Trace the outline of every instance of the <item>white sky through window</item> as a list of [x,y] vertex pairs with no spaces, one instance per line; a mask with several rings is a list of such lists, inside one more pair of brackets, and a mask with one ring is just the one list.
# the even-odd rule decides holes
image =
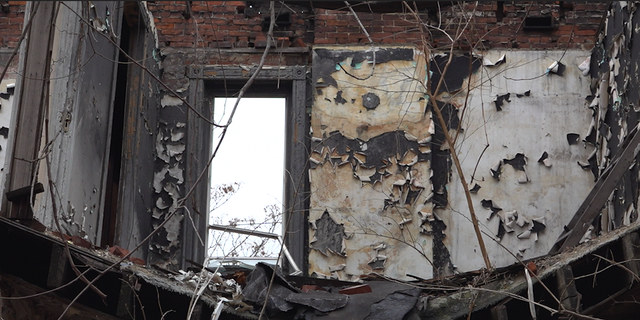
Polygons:
[[[210,213],[210,223],[227,225],[230,218],[254,218],[256,222],[263,222],[265,215],[264,208],[269,205],[277,205],[281,210],[283,199],[283,181],[285,146],[285,114],[286,102],[284,98],[242,98],[217,155],[213,160],[211,167],[211,186],[225,184],[240,183],[239,191],[233,195],[222,205]],[[214,98],[214,119],[217,124],[226,124],[235,103],[236,98]],[[214,256],[220,256],[227,253],[232,245],[228,240],[222,247],[209,252]],[[212,139],[214,151],[220,139],[222,128],[214,128]],[[255,229],[255,226],[239,224],[238,228]],[[281,225],[272,232],[281,234]],[[269,231],[265,225],[257,230]],[[210,246],[215,246],[214,240],[210,239]],[[236,238],[230,242],[237,242]]]

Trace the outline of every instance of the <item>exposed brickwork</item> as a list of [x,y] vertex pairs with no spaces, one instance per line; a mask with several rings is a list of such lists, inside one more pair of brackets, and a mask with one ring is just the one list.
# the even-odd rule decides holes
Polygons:
[[[580,2],[499,2],[468,2],[435,10],[422,10],[417,15],[422,22],[431,27],[421,28],[415,15],[407,10],[403,12],[385,13],[357,12],[358,18],[374,42],[380,44],[411,44],[422,45],[424,40],[431,48],[446,49],[450,46],[450,40],[434,26],[438,26],[452,34],[461,26],[466,25],[465,32],[455,44],[455,49],[467,49],[472,46],[479,50],[503,48],[548,50],[557,49],[591,49],[595,43],[596,35],[608,3]],[[147,3],[155,19],[160,48],[165,56],[176,55],[164,60],[165,79],[175,81],[186,65],[193,63],[220,64],[257,64],[261,54],[241,52],[236,50],[253,48],[260,49],[265,47],[268,10],[268,2],[254,2],[250,7],[246,1],[192,1],[189,10],[186,1],[158,1]],[[309,7],[307,2],[284,5],[276,2],[276,9],[286,19],[278,22],[274,35],[278,48],[308,47],[315,45],[337,45],[366,44],[370,42],[355,17],[347,10],[331,10]],[[25,1],[8,1],[8,12],[0,12],[0,49],[6,51],[15,47],[23,26]],[[267,65],[296,65],[308,63],[308,55],[296,53],[285,53],[268,56]],[[553,17],[554,28],[547,30],[528,30],[524,21],[526,18]],[[173,64],[181,64],[180,68],[167,68],[168,61]],[[184,85],[184,79],[176,82],[176,88]],[[0,62],[7,55],[0,53]]]
[[[451,42],[435,25],[455,36],[456,29],[466,26],[464,33],[455,44],[455,49],[468,50],[471,45],[480,50],[499,48],[513,48],[542,50],[565,49],[591,49],[595,43],[597,31],[608,3],[561,2],[482,2],[477,5],[474,1],[461,5],[442,7],[441,12],[424,10],[415,15],[410,12],[379,13],[357,12],[358,20],[347,10],[330,10],[290,4],[283,6],[277,2],[275,10],[290,20],[277,24],[274,34],[278,48],[305,47],[316,45],[338,45],[367,44],[369,40],[357,20],[362,23],[374,42],[380,44],[428,44],[431,48],[448,49]],[[252,8],[245,1],[192,1],[190,12],[185,1],[160,1],[148,4],[158,29],[160,47],[166,58],[164,62],[164,79],[177,88],[186,86],[184,66],[193,63],[216,64],[258,64],[261,49],[253,53],[237,50],[253,48],[260,49],[266,45],[266,33],[268,12],[268,2],[254,2]],[[309,63],[307,55],[297,53],[271,54],[266,61],[267,65],[296,65]],[[529,30],[524,18],[535,18],[553,17],[553,28]],[[420,27],[417,19],[429,27]]]
[[[483,2],[477,5],[470,2],[460,6],[443,7],[441,12],[418,13],[419,20],[428,26],[439,26],[453,35],[458,27],[466,25],[466,31],[457,44],[458,49],[478,44],[477,49],[504,48],[518,48],[549,49],[564,48],[591,49],[595,41],[595,36],[606,8],[607,3],[569,2],[504,2],[501,6],[496,2]],[[267,3],[260,3],[251,9],[242,1],[192,2],[190,19],[184,19],[187,8],[185,1],[162,2],[150,3],[150,9],[154,12],[162,46],[177,48],[185,47],[222,48],[232,48],[265,47],[266,37],[264,17],[267,17]],[[355,17],[347,10],[328,10],[315,8],[312,12],[305,12],[304,6],[282,7],[279,12],[291,12],[291,25],[278,27],[275,34],[279,47],[331,44],[365,44],[370,42]],[[391,13],[377,13],[357,12],[358,17],[374,42],[384,44],[422,44],[423,38],[433,47],[449,46],[450,41],[434,27],[420,28],[420,24],[411,12]],[[524,18],[553,17],[554,28],[547,30],[527,30]]]
[[[521,2],[503,3],[501,12],[497,12],[499,8],[498,2],[482,2],[477,5],[473,3],[466,3],[462,8],[458,5],[444,8],[441,13],[433,12],[419,14],[417,19],[413,13],[358,13],[358,17],[370,34],[373,41],[379,43],[408,43],[421,44],[423,35],[430,47],[438,48],[447,47],[452,43],[437,27],[445,30],[454,37],[458,28],[466,27],[465,32],[456,43],[455,49],[468,49],[471,44],[480,50],[496,48],[555,49],[561,48],[591,49],[595,42],[595,36],[608,3],[565,2],[561,5],[554,2],[540,3]],[[355,18],[346,11],[316,10],[315,44],[343,44],[368,43]],[[548,30],[526,30],[524,21],[525,17],[535,18],[552,16],[555,27]],[[420,22],[428,26],[423,34],[420,30]]]
[[[9,1],[1,3],[3,4],[0,8],[0,73],[5,66],[9,57],[17,45],[17,44],[22,32],[26,2],[22,1]],[[16,75],[18,64],[18,59],[15,57],[9,67],[5,78],[10,79],[14,79]]]

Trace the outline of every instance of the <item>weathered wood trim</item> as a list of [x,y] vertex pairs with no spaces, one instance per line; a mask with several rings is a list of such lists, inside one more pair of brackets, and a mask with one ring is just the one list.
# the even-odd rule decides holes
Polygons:
[[[248,80],[256,70],[256,66],[247,67],[225,66],[199,65],[188,66],[187,73],[188,77],[194,79],[217,80],[236,80],[243,79]],[[273,66],[264,66],[261,70],[256,79],[257,80],[304,80],[306,77],[306,68],[303,66],[283,67]]]
[[51,251],[51,256],[49,268],[49,273],[47,279],[47,288],[54,288],[62,286],[65,282],[65,275],[68,269],[67,255],[63,246],[53,245]]
[[[24,46],[21,51],[21,73],[27,77],[22,77],[17,85],[18,97],[13,111],[16,116],[11,122],[16,124],[12,129],[13,135],[9,145],[11,149],[8,170],[4,172],[7,176],[7,188],[5,192],[27,187],[32,184],[35,171],[36,162],[29,160],[36,160],[38,153],[42,130],[42,116],[47,100],[48,78],[50,67],[50,53],[53,39],[52,32],[58,4],[54,2],[41,2],[33,19],[32,25]],[[7,216],[11,218],[18,218],[29,219],[33,216],[31,210],[21,210],[20,202],[16,202],[10,206]],[[3,197],[3,203],[7,203],[6,197]],[[32,9],[34,5],[30,5],[27,10]]]
[[506,305],[502,304],[496,306],[491,308],[491,319],[494,320],[508,320],[508,317]]
[[130,319],[132,314],[134,314],[135,305],[134,296],[134,289],[137,282],[137,277],[134,275],[123,275],[121,281],[122,281],[118,298],[118,303],[116,311],[116,316]]
[[[189,210],[185,211],[185,217],[182,224],[182,245],[181,266],[186,269],[188,265],[186,260],[190,259],[203,265],[207,249],[207,231],[210,196],[209,185],[210,169],[206,166],[211,153],[211,137],[212,133],[211,126],[190,109],[187,116],[188,126],[186,152],[187,156],[185,173],[185,189],[189,190],[196,182],[201,172],[206,169],[206,172],[191,196],[187,200],[186,205]],[[190,104],[196,108],[201,115],[211,119],[212,115],[212,109],[209,102],[204,100],[204,81],[200,79],[190,79],[189,87],[191,88],[188,99]],[[203,245],[200,240],[205,241]]]
[[305,276],[308,270],[308,257],[307,253],[308,241],[308,218],[309,196],[308,167],[310,140],[308,135],[310,124],[309,114],[307,113],[306,96],[307,84],[305,79],[293,81],[291,97],[287,110],[287,117],[286,122],[288,139],[287,143],[286,172],[289,176],[285,177],[285,213],[283,217],[284,222],[284,241],[294,260]]
[[[157,109],[155,92],[150,92],[149,88],[154,86],[155,82],[141,67],[130,64],[128,68],[127,82],[128,88],[124,113],[124,124],[122,140],[122,151],[117,216],[115,243],[127,249],[132,249],[137,246],[139,241],[148,235],[152,228],[151,214],[153,205],[153,187],[150,183],[154,178],[155,144],[157,129]],[[153,36],[145,27],[131,29],[131,36],[129,48],[129,56],[139,61],[145,61],[144,65],[152,72],[157,72],[155,62],[149,58],[155,47]],[[147,250],[139,250],[134,256],[147,260]]]
[[579,312],[581,303],[581,294],[577,290],[574,277],[572,268],[569,264],[560,268],[556,272],[556,281],[558,293],[558,297],[564,309]]
[[640,276],[640,261],[637,260],[640,259],[640,235],[636,232],[625,235],[621,241],[624,257],[626,267],[633,272],[633,274],[628,274],[629,282],[631,285],[636,277]]
[[[309,184],[308,179],[308,162],[310,141],[309,137],[310,119],[307,111],[310,107],[309,88],[307,81],[307,66],[280,67],[267,66],[262,68],[255,81],[288,81],[291,85],[291,91],[287,94],[286,129],[286,149],[287,155],[285,161],[286,173],[284,189],[285,196],[284,203],[285,210],[283,220],[290,222],[283,227],[285,243],[294,260],[302,272],[306,275],[308,268],[307,258],[308,234],[307,224]],[[232,82],[245,81],[255,72],[255,67],[246,68],[234,66],[190,65],[187,70],[187,75],[191,79],[190,86],[195,91],[204,90],[204,81],[228,81]],[[198,152],[199,157],[192,157],[191,162],[208,160],[210,153],[210,125],[203,123],[199,126],[208,128],[199,132],[190,122],[189,131],[190,139],[199,139],[195,146],[201,143],[205,143],[201,150],[208,150],[206,155]],[[192,92],[189,99],[201,113],[207,111],[202,108],[205,92],[196,93]],[[208,183],[198,187],[199,192],[208,195]],[[247,94],[250,95],[258,89],[255,82]],[[198,174],[200,170],[193,171],[195,167],[187,165],[191,174]],[[195,198],[208,203],[208,197],[198,196]],[[185,221],[185,232],[187,227],[192,229],[190,221]],[[193,134],[207,134],[206,139],[201,135],[194,138]],[[197,240],[185,238],[185,242]],[[191,143],[188,149],[193,148],[195,144]],[[189,254],[185,254],[183,258],[189,258]],[[273,95],[273,92],[265,94]]]

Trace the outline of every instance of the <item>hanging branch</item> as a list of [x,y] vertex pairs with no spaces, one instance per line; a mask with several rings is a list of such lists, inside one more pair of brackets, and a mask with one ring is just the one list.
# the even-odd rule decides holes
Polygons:
[[[452,42],[449,52],[449,58],[444,68],[441,72],[442,75],[438,82],[435,92],[431,92],[430,86],[431,82],[431,77],[425,87],[429,96],[429,100],[436,114],[444,135],[446,143],[449,145],[449,150],[461,182],[464,191],[477,240],[487,269],[491,269],[491,264],[479,226],[468,185],[458,157],[453,144],[453,140],[451,137],[442,113],[437,103],[435,96],[439,91],[444,81],[445,75],[453,59],[453,44],[455,40],[448,33],[444,33]],[[421,28],[425,27],[415,11],[411,9],[407,3],[402,2],[415,17]],[[425,59],[427,59],[430,52],[425,44],[427,40],[423,39],[423,48],[425,51]],[[426,65],[429,66],[429,61],[426,61]]]

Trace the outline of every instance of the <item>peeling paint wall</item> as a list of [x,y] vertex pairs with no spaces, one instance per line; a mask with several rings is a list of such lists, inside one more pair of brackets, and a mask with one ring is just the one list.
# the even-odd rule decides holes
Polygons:
[[[590,79],[578,68],[589,57],[589,52],[580,50],[554,51],[510,51],[492,50],[483,54],[484,65],[476,75],[473,85],[478,87],[472,90],[461,123],[462,131],[457,139],[456,148],[470,188],[476,189],[471,196],[492,264],[497,267],[517,262],[514,255],[521,259],[527,259],[546,254],[554,243],[593,186],[594,182],[592,173],[580,165],[595,149],[581,142],[573,143],[574,133],[582,140],[591,121],[588,100]],[[449,184],[449,207],[436,211],[446,224],[452,263],[462,272],[480,268],[484,265],[476,237],[469,219],[468,208],[460,181],[455,171]],[[442,98],[451,99],[455,105],[464,105],[465,93]]]
[[[640,80],[637,73],[640,68],[640,44],[634,40],[640,32],[640,15],[636,12],[640,4],[633,2],[620,1],[611,3],[608,9],[606,21],[591,56],[587,70],[592,77],[590,103],[592,119],[589,129],[585,131],[585,143],[596,148],[589,158],[583,160],[584,164],[593,172],[593,176],[598,177],[615,164],[615,155],[622,147],[623,142],[638,124],[638,114],[640,110]],[[637,147],[633,162],[610,195],[600,214],[593,222],[589,234],[592,238],[597,235],[637,221],[640,177],[638,165]]]
[[493,266],[503,266],[516,261],[514,257],[528,258],[546,254],[593,184],[593,176],[577,162],[588,158],[594,148],[569,142],[567,134],[584,132],[591,120],[586,98],[590,81],[577,67],[590,55],[585,51],[490,51],[472,58],[465,55],[455,55],[446,74],[439,74],[450,57],[435,54],[427,71],[423,53],[412,48],[377,48],[375,58],[369,46],[341,48],[315,48],[313,57],[315,98],[312,113],[311,187],[309,273],[317,276],[355,279],[362,273],[378,272],[394,278],[411,279],[407,274],[427,278],[483,268],[484,264],[470,218],[466,200],[443,133],[426,95],[427,73],[431,78],[431,92],[435,91],[439,78],[444,77],[443,85],[435,96],[452,137],[471,191],[472,201]]
[[7,149],[7,140],[10,128],[11,114],[13,103],[13,98],[15,91],[15,79],[9,79],[0,81],[0,137],[0,161],[0,178],[0,186],[4,186],[4,180],[5,176],[3,170],[4,168]]
[[[52,141],[51,156],[51,177],[47,176],[47,169],[44,161],[39,162],[38,179],[45,187],[45,193],[39,195],[35,204],[34,216],[45,225],[56,231],[49,191],[59,196],[56,200],[58,216],[63,232],[73,235],[77,235],[94,244],[100,244],[104,198],[104,189],[109,147],[109,135],[112,118],[113,91],[115,86],[115,69],[113,61],[117,61],[118,52],[115,46],[97,33],[92,43],[88,43],[90,35],[88,29],[78,17],[76,13],[85,13],[84,19],[95,19],[98,27],[106,34],[119,34],[120,20],[121,16],[117,2],[103,2],[92,7],[87,3],[71,3],[68,8],[62,5],[56,18],[56,31],[53,37],[53,46],[51,62],[51,75],[48,117],[50,120],[48,137]],[[56,191],[50,190],[48,184],[49,178],[55,183]],[[112,59],[95,59],[96,52]],[[42,136],[42,148],[46,142],[43,127]]]
[[[186,107],[180,99],[165,92],[160,101],[160,108],[158,116],[158,126],[155,146],[156,156],[156,168],[153,183],[155,201],[152,216],[152,227],[155,228],[163,222],[169,213],[176,209],[179,199],[186,193],[184,181],[186,138],[186,119],[184,111]],[[154,236],[150,245],[151,251],[157,253],[157,260],[175,260],[169,263],[176,264],[175,258],[180,248],[180,235],[182,228],[183,213],[181,208],[161,231]]]
[[[312,135],[310,181],[311,194],[309,215],[310,231],[309,274],[353,280],[363,273],[380,272],[403,279],[408,272],[425,278],[431,275],[431,238],[422,233],[421,220],[433,218],[431,206],[424,203],[432,197],[429,162],[431,136],[434,131],[424,94],[422,82],[426,75],[423,53],[412,48],[379,48],[359,47],[335,48],[315,48],[313,58],[313,84],[316,91],[311,119]],[[420,262],[424,262],[420,268],[413,267]]]

